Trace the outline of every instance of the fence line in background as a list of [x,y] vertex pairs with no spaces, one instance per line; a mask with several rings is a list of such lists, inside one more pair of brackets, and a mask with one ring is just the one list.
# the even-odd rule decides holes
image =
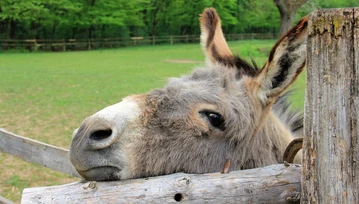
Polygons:
[[[0,39],[1,50],[21,49],[33,51],[41,50],[46,51],[56,51],[79,50],[90,50],[100,48],[111,48],[131,46],[147,45],[170,44],[197,43],[201,40],[199,35],[172,35],[170,36],[154,36],[142,37],[142,36],[127,38],[112,38],[90,39],[59,39],[55,40],[43,39]],[[265,34],[251,33],[245,34],[232,34],[226,35],[227,41],[241,40],[264,39],[273,39],[276,37],[270,33]]]

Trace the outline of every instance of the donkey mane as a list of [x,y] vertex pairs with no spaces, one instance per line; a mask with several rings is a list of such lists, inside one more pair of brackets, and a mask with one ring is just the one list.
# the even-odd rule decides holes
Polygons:
[[273,111],[283,123],[287,124],[292,133],[294,133],[294,137],[302,137],[303,125],[304,117],[303,112],[292,108],[291,103],[289,98],[292,94],[292,91],[288,91],[278,98],[278,99],[274,104],[272,108]]

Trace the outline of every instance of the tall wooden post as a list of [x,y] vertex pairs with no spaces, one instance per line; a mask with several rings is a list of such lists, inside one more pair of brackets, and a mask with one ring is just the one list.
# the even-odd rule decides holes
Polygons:
[[66,43],[65,39],[62,39],[63,46],[62,47],[62,51],[66,51]]
[[320,10],[309,15],[307,54],[307,83],[305,107],[305,137],[303,146],[302,189],[301,203],[333,203],[337,204],[350,203],[359,203],[359,121],[359,8]]
[[38,46],[37,41],[35,38],[33,41],[34,45],[33,43],[33,50],[36,51],[38,50]]
[[92,47],[91,42],[92,44],[90,37],[88,40],[88,50],[91,50]]

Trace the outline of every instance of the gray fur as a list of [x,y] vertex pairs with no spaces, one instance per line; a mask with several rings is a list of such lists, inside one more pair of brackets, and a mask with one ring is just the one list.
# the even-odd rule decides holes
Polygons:
[[[231,159],[231,170],[254,168],[276,163],[282,162],[281,153],[274,154],[272,149],[283,149],[277,145],[276,137],[264,135],[263,131],[259,131],[254,140],[250,138],[256,125],[255,121],[259,121],[258,114],[252,113],[256,111],[247,95],[247,90],[241,85],[242,81],[235,78],[235,70],[231,70],[225,67],[216,67],[211,69],[196,69],[191,75],[176,79],[172,79],[164,89],[154,90],[148,94],[148,100],[157,101],[157,109],[148,122],[145,138],[154,141],[149,142],[144,149],[142,144],[138,143],[136,157],[140,164],[139,176],[149,176],[179,172],[196,173],[217,172],[221,170],[226,159]],[[199,103],[217,104],[219,111],[225,119],[225,128],[223,132],[212,127],[210,131],[204,132],[197,128],[188,118],[191,107]],[[295,121],[301,121],[301,115],[288,110],[284,95],[276,104],[273,111],[278,114],[279,118],[290,121],[285,126],[291,128]],[[281,110],[284,104],[285,110]]]
[[[87,180],[112,180],[154,176],[177,172],[198,173],[217,172],[221,171],[226,160],[230,159],[230,170],[236,170],[260,167],[282,162],[283,153],[287,145],[296,137],[302,137],[303,115],[290,109],[287,99],[288,94],[281,95],[296,78],[302,70],[305,63],[305,49],[307,20],[303,19],[285,36],[276,43],[265,66],[259,70],[237,57],[232,56],[221,32],[219,18],[214,9],[206,9],[201,17],[202,43],[205,47],[207,67],[195,69],[191,74],[178,78],[170,79],[168,83],[164,88],[154,90],[146,94],[129,97],[122,102],[104,109],[86,119],[78,130],[74,132],[74,136],[70,151],[70,159],[80,174]],[[219,126],[212,124],[207,113],[217,113],[222,116],[224,123]],[[280,63],[287,57],[291,59],[287,63]],[[299,44],[289,52],[287,47],[293,47]],[[214,41],[206,42],[209,38]]]
[[[198,68],[190,75],[172,79],[164,89],[157,89],[147,94],[146,108],[150,110],[155,109],[151,114],[146,117],[142,118],[146,130],[141,139],[131,144],[132,160],[136,162],[136,166],[126,178],[134,178],[161,175],[177,172],[196,173],[217,172],[221,170],[227,158],[231,161],[230,170],[248,169],[282,162],[282,148],[280,138],[275,135],[268,135],[261,129],[252,137],[253,132],[261,116],[249,97],[249,93],[242,84],[245,80],[234,77],[237,70],[219,66],[212,68]],[[203,104],[215,104],[218,108],[217,112],[221,113],[225,119],[225,130],[221,131],[211,126],[207,120],[209,130],[205,131],[198,127],[188,118],[194,105]],[[282,96],[274,105],[271,115],[289,123],[281,124],[289,129],[284,135],[294,128],[302,121],[302,115],[290,110],[286,101],[286,96]],[[109,173],[110,177],[90,176],[84,178],[91,180],[115,180],[120,178]],[[97,150],[98,153],[105,153],[110,157],[115,157],[116,153],[110,149]],[[100,158],[95,153],[91,153],[93,159]],[[206,120],[205,116],[199,115],[201,119]],[[117,163],[123,168],[123,164]]]

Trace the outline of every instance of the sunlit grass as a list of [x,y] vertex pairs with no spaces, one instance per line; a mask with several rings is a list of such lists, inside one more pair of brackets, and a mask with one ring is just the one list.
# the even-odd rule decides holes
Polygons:
[[[72,131],[79,125],[84,118],[107,106],[118,102],[127,95],[147,92],[152,89],[164,86],[168,77],[177,77],[188,73],[193,69],[204,64],[202,51],[198,43],[188,45],[168,45],[158,46],[136,47],[109,50],[53,53],[0,53],[0,127],[18,134],[58,146],[68,148],[71,140]],[[15,201],[19,202],[23,188],[38,186],[61,184],[75,180],[63,174],[21,161],[5,154],[0,154],[0,175],[0,191],[1,195]],[[253,58],[260,67],[264,64],[271,47],[276,42],[272,40],[258,41],[238,41],[229,43],[233,53],[240,55],[249,61]],[[295,107],[302,109],[305,83],[303,74],[296,83],[292,100]],[[186,60],[188,63],[178,63],[168,62],[168,60]]]

